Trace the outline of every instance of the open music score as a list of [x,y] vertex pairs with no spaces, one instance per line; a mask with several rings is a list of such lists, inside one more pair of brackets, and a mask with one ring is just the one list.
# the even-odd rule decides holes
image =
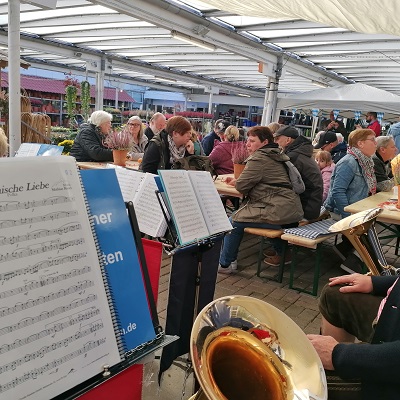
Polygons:
[[75,163],[71,157],[26,157],[0,160],[0,171],[2,178],[0,186],[0,353],[0,400],[17,399],[49,399],[56,396],[99,373],[104,364],[114,365],[121,360],[115,330],[104,285],[97,252]]
[[210,172],[204,171],[168,170],[160,170],[159,173],[161,183],[165,193],[166,204],[174,222],[178,234],[178,238],[181,245],[189,244],[220,233],[230,231],[232,227],[227,216],[218,193],[215,188]]

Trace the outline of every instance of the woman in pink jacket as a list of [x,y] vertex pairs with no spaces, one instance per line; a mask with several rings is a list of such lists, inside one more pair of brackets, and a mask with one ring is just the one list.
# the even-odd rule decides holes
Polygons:
[[233,173],[232,151],[234,144],[238,141],[239,137],[239,131],[235,126],[231,125],[232,126],[228,126],[224,132],[218,134],[221,138],[221,142],[216,142],[212,151],[209,156],[212,161],[215,172],[219,175],[225,174],[229,174]]
[[332,160],[330,152],[321,150],[315,155],[315,160],[319,167],[322,175],[323,181],[323,203],[326,199],[328,194],[331,178],[335,165]]

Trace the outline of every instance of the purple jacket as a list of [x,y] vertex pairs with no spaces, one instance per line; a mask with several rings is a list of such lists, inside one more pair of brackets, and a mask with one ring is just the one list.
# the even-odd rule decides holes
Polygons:
[[226,141],[220,142],[215,141],[215,144],[213,149],[209,156],[213,164],[215,171],[218,175],[229,174],[233,173],[232,150],[232,145],[236,142],[230,142]]
[[323,203],[326,199],[329,191],[331,177],[334,169],[335,165],[334,163],[331,163],[331,165],[329,165],[322,169],[321,171],[323,182]]

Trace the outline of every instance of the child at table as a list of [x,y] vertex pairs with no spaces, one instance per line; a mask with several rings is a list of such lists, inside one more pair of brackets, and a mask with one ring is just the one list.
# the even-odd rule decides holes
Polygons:
[[315,159],[320,169],[322,175],[323,181],[323,201],[325,201],[327,197],[330,185],[331,178],[335,165],[332,160],[331,153],[327,151],[321,150],[316,153]]

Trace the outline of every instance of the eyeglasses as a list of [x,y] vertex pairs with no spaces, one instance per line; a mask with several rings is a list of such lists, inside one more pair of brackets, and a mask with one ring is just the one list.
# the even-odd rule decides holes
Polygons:
[[376,144],[377,143],[377,139],[375,138],[367,138],[363,140],[369,140],[375,143]]
[[134,123],[129,123],[126,125],[135,126],[139,126],[142,124]]

